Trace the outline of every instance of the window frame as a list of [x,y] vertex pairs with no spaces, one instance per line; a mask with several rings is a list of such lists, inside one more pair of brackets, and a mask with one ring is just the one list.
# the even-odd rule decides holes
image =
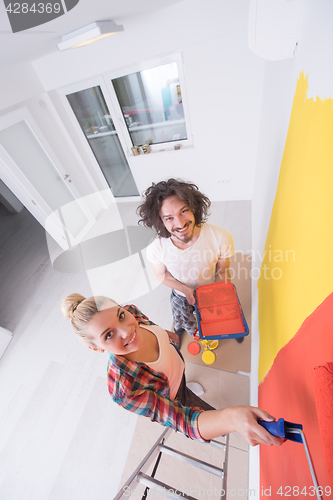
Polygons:
[[[130,134],[127,127],[123,113],[111,80],[126,76],[130,74],[164,65],[169,63],[176,62],[177,66],[181,90],[183,108],[187,135],[187,139],[182,139],[178,141],[182,148],[193,147],[193,138],[191,130],[187,94],[185,85],[184,66],[182,53],[173,53],[162,57],[156,58],[129,65],[123,68],[111,71],[103,75],[104,81],[109,93],[116,112],[114,119],[114,123],[116,130],[122,130],[125,143],[124,153],[129,157],[133,156],[132,148],[133,146]],[[166,142],[150,145],[150,152],[161,152],[173,150],[177,141]]]
[[[89,161],[99,188],[103,190],[109,187],[96,158],[82,129],[68,101],[67,96],[69,94],[89,89],[93,87],[99,86],[102,92],[107,105],[124,154],[136,185],[140,193],[140,172],[133,168],[133,158],[141,158],[145,163],[148,155],[141,154],[135,157],[132,150],[132,141],[117,97],[111,80],[120,77],[173,62],[176,62],[177,66],[181,90],[184,115],[187,133],[187,139],[180,140],[181,149],[194,148],[193,138],[191,129],[189,109],[185,82],[183,56],[181,52],[176,52],[148,60],[135,63],[83,80],[72,83],[60,88],[56,89],[56,93],[72,128],[76,138],[79,142],[86,157]],[[176,152],[173,147],[179,142],[175,141],[150,145],[150,152],[154,154],[173,151]],[[138,196],[131,196],[117,197],[117,201],[121,202],[132,201],[142,198],[140,194]]]

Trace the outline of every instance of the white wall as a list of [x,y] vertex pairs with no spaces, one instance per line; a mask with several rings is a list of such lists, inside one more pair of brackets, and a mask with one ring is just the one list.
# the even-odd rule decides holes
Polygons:
[[[183,52],[186,86],[195,148],[148,155],[142,157],[128,157],[140,193],[152,182],[172,176],[180,177],[197,182],[201,189],[214,200],[235,200],[250,199],[252,195],[254,169],[259,127],[259,110],[261,101],[264,62],[252,54],[247,47],[247,16],[248,2],[244,0],[210,0],[204,4],[199,0],[186,0],[157,12],[123,20],[124,32],[84,48],[63,52],[56,52],[32,63],[44,88],[48,92],[55,106],[59,109],[53,90],[101,74],[129,66],[141,60],[147,60],[176,51]],[[70,124],[65,123],[66,130],[73,139],[80,154],[85,155]],[[74,175],[75,165],[69,167]]]
[[21,65],[5,67],[6,69],[2,68],[0,75],[0,112],[13,106],[20,102],[27,100],[43,92],[43,87],[35,71],[30,63],[26,63]]
[[[259,270],[271,215],[288,128],[293,99],[299,75],[302,70],[308,75],[309,81],[308,98],[328,98],[333,97],[333,67],[327,62],[332,59],[333,51],[333,34],[328,20],[333,16],[333,3],[324,0],[320,5],[313,0],[305,0],[301,21],[298,52],[295,59],[278,62],[266,62],[265,67],[261,119],[258,154],[252,202],[252,239],[253,249],[257,258],[254,266]],[[253,280],[253,314],[257,317],[257,308],[256,301],[257,293],[256,280]],[[257,355],[254,349],[254,362]]]
[[[333,55],[333,34],[330,21],[333,15],[333,3],[327,0],[319,3],[314,0],[305,0],[300,25],[298,53],[294,59],[278,62],[265,62],[260,131],[257,164],[255,173],[252,203],[252,247],[256,257],[253,266],[252,297],[252,351],[250,401],[256,407],[258,399],[258,362],[259,354],[257,278],[260,267],[271,216],[279,175],[295,90],[300,72],[304,71],[309,77],[309,85],[308,98],[328,98],[333,97],[333,69],[330,63]],[[259,491],[257,482],[258,450],[252,449],[250,453],[250,467],[249,474],[251,487]],[[332,225],[331,214],[328,214],[328,228]]]
[[[252,203],[252,250],[253,254],[252,271],[252,315],[251,336],[252,342],[251,357],[250,402],[251,406],[258,406],[258,371],[259,349],[258,314],[258,298],[257,283],[268,229],[273,205],[289,122],[293,96],[296,84],[294,76],[295,60],[288,60],[279,62],[265,62],[264,87],[257,166],[254,182],[254,189]],[[251,448],[249,456],[249,488],[259,492],[259,452],[257,448]]]

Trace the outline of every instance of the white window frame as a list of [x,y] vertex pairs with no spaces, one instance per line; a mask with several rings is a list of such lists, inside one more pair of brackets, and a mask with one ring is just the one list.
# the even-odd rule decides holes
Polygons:
[[[131,158],[134,156],[132,150],[132,141],[117,97],[112,82],[113,79],[173,62],[177,62],[178,73],[181,87],[182,99],[187,135],[187,139],[178,141],[182,148],[194,147],[190,121],[189,108],[185,83],[183,58],[181,53],[173,53],[165,56],[156,58],[127,66],[92,78],[63,87],[57,90],[57,94],[68,116],[85,152],[89,158],[94,169],[94,171],[102,186],[108,187],[107,183],[103,175],[96,159],[68,101],[66,95],[72,93],[88,89],[96,86],[100,86],[111,115],[116,130],[122,147],[136,184],[139,185],[137,181],[135,173],[131,167]],[[174,150],[176,141],[150,145],[150,152],[157,153]],[[132,197],[116,198],[120,201],[131,201],[139,197],[131,196]],[[141,158],[146,155],[140,155]]]
[[[131,157],[133,154],[131,149],[133,145],[122,111],[121,107],[111,80],[134,73],[164,65],[172,62],[176,62],[179,76],[184,114],[187,135],[187,139],[183,139],[179,141],[182,148],[187,147],[193,147],[193,139],[190,124],[189,109],[185,85],[184,68],[183,58],[181,53],[174,53],[165,56],[145,61],[122,68],[105,74],[103,77],[116,111],[114,118],[114,124],[117,130],[122,130],[125,141],[125,146],[124,150],[127,156]],[[177,141],[172,141],[150,145],[150,152],[161,152],[173,150]]]

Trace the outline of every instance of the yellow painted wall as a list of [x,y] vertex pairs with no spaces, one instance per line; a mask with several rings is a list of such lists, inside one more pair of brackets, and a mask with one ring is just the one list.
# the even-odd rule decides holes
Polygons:
[[303,322],[333,290],[332,274],[333,270],[333,99],[307,99],[308,77],[302,72],[299,77],[294,98],[286,143],[278,182],[258,285],[260,350],[259,357],[259,381],[262,382],[280,349],[295,335]]

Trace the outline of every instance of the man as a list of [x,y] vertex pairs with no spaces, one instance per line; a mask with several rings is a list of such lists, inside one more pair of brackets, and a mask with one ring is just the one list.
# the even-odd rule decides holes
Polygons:
[[171,178],[152,185],[144,193],[145,201],[138,209],[138,213],[141,218],[138,222],[156,231],[157,237],[147,250],[147,258],[151,263],[155,274],[161,283],[172,288],[171,303],[175,332],[180,337],[185,330],[191,335],[195,334],[197,327],[196,319],[193,315],[195,301],[193,291],[198,286],[227,280],[230,257],[235,253],[233,239],[230,233],[220,226],[206,222],[211,201],[200,192],[195,184]]

